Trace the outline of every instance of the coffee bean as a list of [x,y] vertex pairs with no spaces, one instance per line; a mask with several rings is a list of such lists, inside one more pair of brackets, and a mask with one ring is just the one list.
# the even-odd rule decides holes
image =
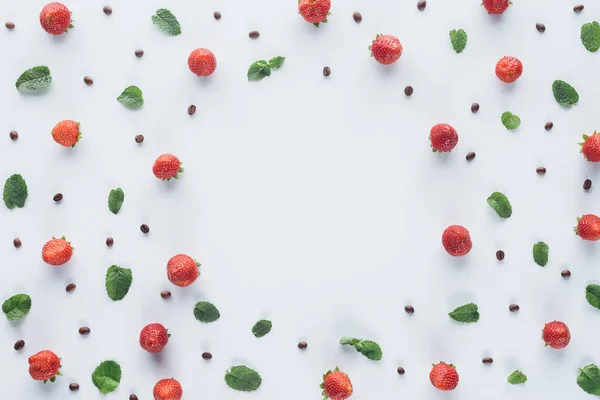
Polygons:
[[63,197],[62,193],[58,193],[54,195],[53,200],[56,202],[60,202],[63,198]]
[[567,278],[571,276],[571,272],[568,270],[563,270],[561,273],[561,275],[562,277]]
[[13,30],[15,28],[15,24],[13,22],[9,21],[8,20],[5,24],[5,27],[10,30]]
[[491,364],[493,363],[493,359],[490,357],[484,357],[482,360],[483,363],[486,364]]
[[82,335],[88,335],[90,332],[91,331],[89,327],[81,327],[79,330],[79,334]]
[[520,308],[517,304],[511,304],[509,307],[509,311],[512,312],[517,312],[521,309]]
[[405,373],[405,369],[401,367],[398,367],[397,369],[397,373],[400,375],[404,375]]
[[138,399],[137,395],[133,394],[132,393],[129,397],[129,400],[138,400]]
[[505,254],[504,251],[500,250],[499,250],[496,252],[496,256],[499,261],[501,261],[505,258]]
[[406,86],[404,90],[405,95],[407,96],[411,96],[413,94],[414,90],[412,86]]
[[579,12],[583,11],[584,7],[584,5],[582,4],[578,4],[580,5],[575,5],[573,8],[574,12]]
[[161,296],[163,299],[167,299],[171,298],[171,292],[167,290],[163,290],[162,292],[161,290]]
[[480,105],[478,103],[474,103],[471,105],[471,109],[472,113],[476,113],[479,111]]
[[140,227],[140,230],[145,234],[149,233],[150,229],[148,225],[144,224],[143,223]]
[[10,131],[9,135],[11,140],[13,140],[14,141],[18,139],[18,133],[15,131]]
[[417,4],[417,6],[418,10],[422,11],[426,8],[427,2],[424,0],[419,0]]
[[71,292],[75,290],[76,288],[76,284],[72,283],[71,283],[66,286],[66,290],[67,292]]
[[553,123],[551,122],[547,122],[544,127],[546,128],[544,129],[548,131],[551,130],[553,127]]
[[592,186],[592,181],[590,179],[586,179],[583,184],[583,189],[585,190],[589,190]]
[[542,175],[544,175],[546,172],[546,168],[541,166],[539,167],[537,167],[536,170],[537,174]]
[[260,33],[258,31],[254,30],[249,32],[249,37],[252,39],[257,39],[260,35]]
[[94,82],[92,77],[88,76],[85,76],[84,79],[84,83],[88,85],[93,85]]
[[16,343],[15,341],[14,348],[17,352],[18,351],[22,350],[24,348],[25,344],[24,340],[18,340]]
[[144,55],[144,51],[141,49],[136,49],[134,53],[136,57],[140,58]]
[[78,386],[80,385],[76,383],[72,383],[69,385],[69,389],[72,391],[78,391],[80,386]]
[[106,240],[106,244],[108,247],[112,247],[114,243],[114,239],[112,237],[108,237]]
[[208,352],[203,352],[202,354],[202,358],[205,360],[211,360],[212,358],[212,354]]
[[13,244],[15,248],[20,248],[22,244],[21,240],[19,238],[15,238],[13,241]]
[[220,12],[219,11],[215,11],[213,15],[215,19],[216,20],[220,20],[222,16]]
[[113,11],[111,6],[107,5],[103,7],[103,12],[107,15],[111,15]]
[[188,113],[190,116],[195,114],[196,110],[196,106],[192,104],[188,108]]
[[467,152],[466,159],[467,161],[471,161],[476,157],[476,153],[472,151],[468,153]]
[[302,349],[306,349],[308,345],[307,344],[305,341],[300,341],[302,342],[299,342],[297,346],[298,348],[304,350]]
[[360,12],[356,11],[353,14],[353,18],[356,23],[360,23],[362,20],[362,16]]
[[323,68],[323,74],[325,77],[330,76],[331,72],[331,71],[330,67],[327,66]]
[[537,23],[536,25],[536,29],[541,33],[543,33],[546,29],[545,25],[542,23]]
[[415,310],[414,311],[414,307],[410,305],[406,305],[405,308],[406,313],[411,314],[413,314]]
[[142,143],[144,140],[144,136],[140,134],[135,136],[135,141],[138,143]]

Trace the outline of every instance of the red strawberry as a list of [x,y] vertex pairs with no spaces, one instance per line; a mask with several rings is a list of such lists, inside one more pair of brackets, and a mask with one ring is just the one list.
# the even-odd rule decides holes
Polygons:
[[432,369],[430,373],[430,380],[433,386],[438,389],[444,391],[450,391],[456,388],[459,382],[459,375],[454,365],[441,362],[437,364],[434,364]]
[[505,56],[498,61],[495,68],[495,72],[498,78],[502,81],[506,83],[512,83],[516,81],[521,75],[523,71],[523,66],[520,60],[514,57],[509,56]]
[[168,379],[163,379],[157,382],[153,390],[154,400],[181,400],[183,393],[182,387],[178,381],[172,378]]
[[584,142],[579,143],[582,147],[580,151],[588,161],[593,162],[600,162],[600,136],[595,130],[590,136],[586,135],[583,135]]
[[442,242],[443,246],[448,253],[453,256],[463,256],[469,253],[472,247],[469,231],[465,227],[458,225],[451,225],[446,228],[442,236]]
[[216,69],[217,64],[215,55],[209,50],[204,48],[200,48],[193,50],[188,59],[188,66],[191,72],[199,76],[203,76],[205,77],[211,75]]
[[53,2],[46,5],[42,10],[40,14],[40,22],[43,29],[48,33],[54,35],[59,35],[66,32],[68,28],[73,28],[71,17],[71,13],[65,5],[57,2]]
[[483,0],[483,4],[488,13],[493,14],[501,14],[509,7],[510,1],[508,0]]
[[584,240],[595,241],[600,240],[600,217],[593,214],[585,214],[580,218],[578,218],[578,225],[574,229],[575,233],[580,236]]
[[298,5],[299,12],[302,17],[308,22],[312,23],[318,27],[320,23],[326,23],[329,13],[331,6],[331,0],[299,0]]
[[184,172],[184,170],[181,166],[182,164],[179,159],[175,156],[170,154],[163,154],[156,159],[153,168],[153,172],[156,177],[160,179],[166,180],[170,180],[172,178],[178,179],[178,174]]
[[185,287],[191,285],[196,280],[199,275],[199,268],[200,264],[195,261],[192,257],[184,254],[177,254],[168,261],[167,268],[168,279],[175,285],[181,287]]
[[54,383],[57,375],[62,375],[59,370],[61,367],[61,363],[59,358],[56,354],[49,350],[43,350],[29,357],[28,361],[29,365],[29,373],[34,380],[41,380],[45,383],[49,380]]
[[77,143],[81,137],[81,132],[79,128],[80,123],[72,120],[64,120],[55,125],[55,126],[52,130],[52,136],[55,141],[59,144],[66,147],[74,147]]
[[328,399],[335,400],[344,400],[350,397],[353,392],[353,387],[348,375],[340,371],[337,366],[334,371],[329,371],[323,375],[323,382],[320,386],[323,390],[322,395],[324,396],[324,400]]
[[448,124],[444,123],[440,123],[432,127],[430,131],[430,138],[432,150],[435,152],[437,151],[442,152],[449,152],[457,145],[458,141],[458,136],[457,132],[453,127]]
[[565,323],[557,321],[554,321],[549,323],[545,324],[542,337],[546,345],[551,347],[555,349],[561,349],[567,346],[570,342],[571,336],[569,329]]
[[375,59],[378,62],[386,65],[391,64],[398,60],[402,54],[403,48],[398,38],[391,35],[382,35],[378,34],[375,39],[369,47],[371,54]]
[[167,345],[170,335],[167,330],[164,326],[158,323],[153,323],[145,326],[140,333],[139,343],[142,348],[147,351],[151,353],[157,353],[161,351]]
[[71,259],[73,252],[73,248],[70,243],[66,241],[64,237],[59,239],[55,238],[45,243],[42,250],[42,257],[43,261],[50,265],[57,266],[63,265]]

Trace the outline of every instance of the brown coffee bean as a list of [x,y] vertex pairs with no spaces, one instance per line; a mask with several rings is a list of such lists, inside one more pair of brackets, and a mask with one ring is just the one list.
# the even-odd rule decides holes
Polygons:
[[537,174],[542,175],[544,175],[546,172],[546,168],[541,166],[539,167],[537,167],[536,170]]
[[138,399],[137,395],[133,394],[132,393],[129,397],[129,400],[138,400]]
[[478,103],[474,103],[471,105],[471,109],[472,113],[476,113],[479,111],[480,105]]
[[58,193],[54,195],[53,200],[56,202],[60,202],[63,198],[63,197],[62,193]]
[[14,345],[14,350],[19,351],[23,349],[25,345],[25,344],[24,340],[18,340]]
[[541,33],[543,33],[546,29],[545,25],[542,23],[537,23],[536,25],[536,29]]
[[15,131],[10,131],[9,135],[10,139],[14,141],[18,139],[18,133]]
[[551,130],[553,127],[553,123],[551,122],[547,122],[544,127],[546,128],[544,129],[548,131]]
[[517,312],[521,309],[520,308],[517,304],[511,304],[509,307],[509,311],[512,312]]
[[80,386],[78,386],[80,385],[76,383],[72,383],[69,385],[69,389],[72,391],[78,391]]
[[397,373],[400,375],[404,375],[405,373],[405,369],[402,367],[398,367],[397,369]]
[[142,143],[144,140],[144,136],[140,134],[135,136],[135,141],[138,143]]
[[85,76],[84,79],[84,83],[90,86],[93,85],[94,82],[92,77],[88,76]]
[[13,30],[15,28],[15,24],[13,22],[9,21],[8,20],[5,24],[5,27],[10,30]]
[[136,57],[140,58],[144,55],[144,51],[141,49],[136,49],[134,53]]
[[202,358],[205,360],[211,360],[212,358],[212,354],[208,352],[203,352],[202,354]]
[[249,37],[252,39],[257,39],[260,35],[260,33],[258,31],[254,30],[249,32]]
[[220,12],[219,11],[215,11],[213,15],[215,19],[216,20],[220,20],[222,16]]
[[75,290],[76,288],[76,284],[72,283],[71,283],[66,286],[66,290],[67,292],[71,292]]
[[491,364],[493,363],[493,359],[490,357],[484,357],[482,360],[483,363],[486,364]]
[[505,258],[505,254],[504,251],[500,250],[499,249],[496,253],[496,258],[500,261],[501,261]]
[[111,6],[107,5],[106,4],[103,8],[103,12],[107,15],[111,15],[113,11]]
[[327,66],[323,68],[323,75],[326,77],[330,76],[331,72],[331,71],[330,67]]
[[162,292],[161,290],[161,296],[163,299],[167,299],[171,298],[171,292],[167,290],[163,290]]
[[583,184],[583,189],[585,190],[589,190],[592,186],[592,181],[590,179],[586,179]]
[[189,106],[187,111],[190,116],[195,114],[196,110],[196,106],[192,104],[192,105]]
[[584,7],[584,5],[582,4],[578,4],[573,7],[574,12],[579,12],[583,11]]
[[467,152],[466,159],[467,161],[471,161],[476,157],[476,153],[472,151],[468,153]]
[[304,350],[302,349],[306,349],[308,345],[307,346],[307,342],[303,341],[302,341],[300,342],[299,342],[297,346],[298,348]]
[[149,233],[150,229],[148,225],[144,224],[143,223],[140,227],[140,230],[145,234]]
[[567,278],[571,276],[571,272],[568,270],[563,270],[561,273],[561,275],[562,277]]
[[13,244],[15,248],[20,248],[22,244],[21,240],[19,238],[15,238],[13,241]]
[[112,237],[108,237],[106,240],[106,244],[108,247],[112,247],[114,243],[114,239]]
[[411,96],[413,94],[414,90],[412,86],[406,86],[404,90],[405,95],[407,96]]
[[362,16],[360,12],[356,11],[353,14],[353,18],[356,23],[360,23],[362,20]]
[[89,327],[81,327],[79,330],[79,334],[82,335],[88,335],[91,331]]
[[405,308],[405,312],[409,314],[413,314],[415,310],[414,311],[414,307],[410,305],[406,305]]
[[418,10],[422,11],[426,8],[427,2],[424,0],[419,0],[417,4],[417,6]]

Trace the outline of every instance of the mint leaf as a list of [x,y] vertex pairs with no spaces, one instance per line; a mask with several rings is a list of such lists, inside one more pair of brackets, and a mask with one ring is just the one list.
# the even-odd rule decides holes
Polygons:
[[106,275],[106,290],[108,295],[112,300],[117,301],[122,300],[127,294],[132,283],[133,278],[131,269],[122,268],[116,265],[113,265],[108,268]]
[[342,345],[349,345],[353,346],[360,342],[361,340],[361,339],[349,337],[342,337],[339,343]]
[[279,69],[283,64],[285,60],[285,57],[281,56],[277,56],[269,60],[268,64],[271,69]]
[[544,267],[548,263],[548,259],[549,247],[545,242],[541,241],[534,244],[533,249],[533,257],[535,262],[540,266]]
[[32,304],[30,296],[26,294],[18,294],[11,297],[5,301],[2,305],[2,311],[6,314],[6,318],[10,321],[14,321],[22,319],[30,310]]
[[559,104],[566,107],[570,107],[572,105],[577,104],[579,100],[579,96],[576,90],[569,84],[561,80],[556,80],[553,82],[552,89],[553,93],[556,100]]
[[16,207],[20,208],[24,207],[28,195],[28,191],[26,183],[22,176],[18,174],[14,174],[6,180],[3,193],[3,199],[5,204],[7,208],[12,209]]
[[600,286],[595,284],[589,284],[586,288],[586,299],[590,305],[591,305],[596,308],[600,309]]
[[600,371],[598,367],[594,364],[590,364],[581,369],[580,368],[580,373],[577,379],[577,383],[581,389],[590,394],[596,395],[600,396]]
[[225,377],[225,381],[229,387],[236,390],[248,392],[257,390],[260,386],[262,382],[260,375],[255,371],[245,366],[234,366],[226,373]]
[[194,308],[194,315],[197,320],[204,323],[208,323],[216,321],[220,318],[220,313],[216,307],[210,302],[203,301],[197,303]]
[[339,343],[342,345],[349,345],[355,347],[356,350],[371,360],[377,361],[382,359],[382,351],[380,347],[377,343],[373,341],[360,339],[356,338],[346,337],[341,338]]
[[272,328],[272,322],[267,320],[260,320],[253,326],[252,331],[252,332],[256,338],[259,338],[264,336],[270,332]]
[[180,25],[176,17],[167,9],[162,8],[157,10],[155,15],[152,16],[152,22],[165,32],[173,36],[181,34],[181,30]]
[[249,81],[257,81],[263,79],[263,78],[271,75],[271,68],[265,60],[260,60],[253,63],[250,67],[247,73],[247,77]]
[[456,53],[460,53],[465,49],[467,42],[467,36],[466,32],[462,29],[457,30],[451,30],[449,33],[450,38],[452,46]]
[[595,21],[588,23],[584,24],[581,28],[581,33],[580,37],[583,44],[586,49],[591,52],[597,52],[600,48],[600,24]]
[[108,207],[110,211],[114,214],[118,213],[124,201],[124,193],[122,189],[120,188],[110,190],[108,202]]
[[52,80],[49,68],[45,66],[37,66],[27,70],[20,75],[16,82],[16,87],[18,90],[23,89],[33,91],[35,91],[47,88],[51,84]]
[[144,103],[142,92],[137,86],[130,86],[125,89],[117,99],[122,104],[129,108],[136,109],[142,107]]
[[512,214],[512,207],[508,199],[505,195],[500,192],[494,192],[488,197],[487,201],[491,208],[496,212],[499,217],[504,218],[509,218]]
[[112,392],[118,387],[121,379],[121,367],[117,362],[109,360],[101,363],[95,370],[92,375],[93,384],[99,389],[100,393],[105,394]]
[[502,114],[501,119],[503,125],[509,130],[514,130],[518,128],[521,122],[520,118],[516,115],[510,112],[511,111],[507,111]]
[[478,310],[478,306],[473,303],[469,303],[462,306],[458,307],[453,311],[449,313],[449,316],[456,321],[469,323],[478,321],[480,317]]
[[517,370],[512,373],[509,376],[507,380],[510,383],[514,385],[519,384],[524,384],[527,380],[527,376],[523,373]]

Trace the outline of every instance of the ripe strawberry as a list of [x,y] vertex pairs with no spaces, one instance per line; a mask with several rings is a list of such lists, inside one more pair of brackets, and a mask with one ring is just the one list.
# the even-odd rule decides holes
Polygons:
[[195,261],[192,257],[184,254],[177,254],[168,261],[167,268],[168,279],[175,285],[181,287],[185,287],[191,285],[196,280],[199,275],[199,268],[200,264]]
[[593,214],[585,214],[581,216],[583,217],[577,219],[578,223],[574,230],[576,234],[580,236],[584,240],[595,241],[600,240],[600,217]]
[[299,0],[298,5],[299,13],[306,21],[311,23],[318,27],[320,23],[327,23],[327,19],[331,6],[331,0]]
[[172,178],[178,179],[178,174],[184,172],[184,170],[181,166],[182,164],[179,159],[175,156],[170,154],[163,154],[156,159],[153,166],[153,172],[156,177],[160,179],[166,180],[170,180]]
[[402,54],[403,48],[398,38],[391,35],[384,35],[378,34],[375,39],[369,47],[372,56],[378,62],[386,65],[391,64],[398,60]]
[[493,14],[501,14],[509,7],[510,1],[508,0],[483,0],[483,4],[488,13]]
[[168,379],[163,379],[157,382],[153,390],[154,400],[181,400],[183,393],[182,387],[178,381],[172,378]]
[[565,347],[569,344],[571,337],[570,331],[566,324],[558,321],[554,321],[549,323],[545,324],[542,337],[546,345],[551,347],[555,349],[561,349]]
[[437,364],[434,364],[432,369],[430,373],[430,380],[433,386],[438,389],[442,391],[450,391],[456,388],[459,382],[459,375],[454,365],[441,362]]
[[55,125],[55,126],[52,130],[52,136],[55,141],[59,144],[66,147],[74,147],[77,143],[81,137],[81,132],[79,128],[80,123],[72,120],[64,120]]
[[60,359],[56,354],[49,350],[43,350],[33,355],[28,358],[29,368],[29,373],[34,380],[41,380],[45,383],[49,380],[54,383],[57,375],[62,375],[59,370],[61,367]]
[[590,136],[587,135],[583,135],[584,142],[579,143],[582,147],[580,151],[588,161],[593,162],[600,162],[600,135],[595,130]]
[[40,22],[43,29],[48,33],[54,35],[59,35],[66,32],[68,28],[73,28],[71,17],[71,13],[65,5],[57,2],[53,2],[46,5],[42,10],[40,14]]
[[442,236],[442,242],[443,246],[448,253],[453,256],[463,256],[469,253],[472,247],[469,231],[465,227],[458,225],[451,225],[446,228]]
[[521,75],[523,71],[523,66],[520,60],[514,57],[509,56],[505,56],[498,61],[495,68],[495,72],[498,78],[502,81],[506,83],[511,83],[516,81]]
[[200,48],[193,50],[188,59],[188,64],[190,71],[199,76],[203,76],[205,77],[211,75],[216,69],[216,58],[214,54],[209,50],[204,48]]
[[153,323],[145,326],[140,333],[139,343],[142,348],[147,351],[151,353],[157,353],[161,351],[167,345],[170,335],[167,330],[164,326],[158,323]]
[[43,261],[50,265],[57,266],[63,265],[71,259],[73,252],[73,248],[70,242],[67,242],[64,237],[59,239],[55,238],[45,243],[42,250],[42,257]]
[[334,371],[329,371],[323,375],[323,382],[320,386],[323,390],[322,395],[324,396],[324,400],[328,399],[335,400],[344,400],[350,397],[353,392],[353,387],[348,375],[340,371],[337,366]]
[[458,136],[457,132],[453,127],[448,124],[444,123],[440,123],[432,127],[430,131],[430,137],[431,145],[433,152],[449,152],[457,145],[458,141]]

